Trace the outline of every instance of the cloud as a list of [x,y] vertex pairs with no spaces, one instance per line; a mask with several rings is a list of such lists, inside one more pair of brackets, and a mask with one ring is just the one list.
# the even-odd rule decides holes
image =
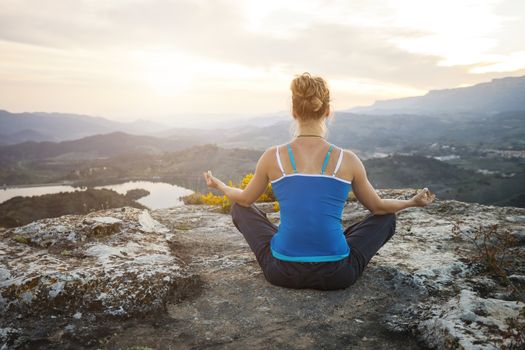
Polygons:
[[[232,95],[244,97],[235,111],[255,109],[282,100],[280,96],[294,74],[309,71],[332,80],[342,96],[359,104],[377,99],[475,83],[510,74],[523,74],[525,67],[521,64],[524,48],[521,40],[510,39],[524,26],[522,17],[513,12],[514,1],[453,1],[369,0],[365,1],[321,0],[316,1],[194,0],[175,1],[161,0],[123,0],[89,1],[48,0],[42,7],[29,0],[3,0],[0,4],[0,84],[33,84],[31,91],[38,92],[38,87],[52,89],[60,96],[61,89],[79,88],[78,96],[94,89],[87,99],[96,106],[103,85],[114,94],[123,93],[139,97],[134,106],[113,108],[125,114],[133,108],[144,110],[158,101],[152,96],[142,102],[140,98],[149,87],[171,98],[173,90],[186,99],[170,107],[169,100],[159,103],[164,108],[192,108],[198,99],[206,98],[211,103],[198,108],[227,108]],[[105,108],[111,103],[105,100],[99,104]],[[77,101],[82,109],[82,98],[78,97]]]

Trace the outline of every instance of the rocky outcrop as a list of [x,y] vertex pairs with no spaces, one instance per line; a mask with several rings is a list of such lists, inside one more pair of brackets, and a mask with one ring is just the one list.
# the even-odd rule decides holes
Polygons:
[[[390,244],[385,245],[375,260],[375,264],[396,267],[395,277],[398,281],[410,284],[424,296],[421,300],[402,309],[394,307],[386,318],[387,326],[394,330],[409,330],[422,343],[429,347],[441,349],[451,348],[486,349],[515,348],[516,344],[525,345],[524,331],[525,327],[525,290],[521,280],[525,275],[525,248],[523,238],[525,230],[525,210],[520,208],[488,206],[448,200],[435,203],[426,208],[414,208],[399,213],[399,223],[395,240]],[[496,252],[494,266],[488,262],[491,250]],[[498,272],[495,267],[501,267],[502,271]]]
[[[396,233],[368,265],[363,276],[351,287],[338,291],[294,290],[273,286],[266,281],[247,243],[231,222],[231,217],[210,206],[197,205],[150,211],[128,207],[42,220],[0,233],[0,348],[96,348],[119,349],[141,346],[157,349],[180,348],[208,348],[387,349],[449,348],[482,349],[522,347],[525,327],[524,262],[525,209],[468,204],[451,200],[437,201],[424,208],[409,208],[397,213]],[[505,250],[496,250],[500,270],[488,269],[475,238],[496,224],[484,247],[493,247],[507,239]],[[356,202],[348,202],[342,219],[345,226],[364,218],[369,212]],[[408,198],[414,189],[378,191],[383,198]],[[280,213],[272,213],[272,203],[260,203],[261,207],[276,224]]]
[[[172,253],[168,243],[172,235],[169,230],[151,217],[149,211],[130,207],[99,211],[86,215],[68,215],[57,218],[40,220],[24,226],[8,230],[2,234],[0,242],[0,307],[3,317],[3,323],[11,323],[18,326],[3,327],[0,338],[6,342],[15,334],[22,334],[22,339],[33,337],[32,329],[24,329],[24,325],[33,325],[35,320],[43,318],[58,318],[75,320],[114,317],[127,318],[163,310],[167,301],[184,291],[193,288],[199,277],[187,273],[182,260]],[[70,324],[68,329],[73,331],[74,325]]]

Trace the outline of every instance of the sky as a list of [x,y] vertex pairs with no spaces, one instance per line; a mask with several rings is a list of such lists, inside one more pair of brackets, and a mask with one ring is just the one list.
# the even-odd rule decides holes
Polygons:
[[190,0],[184,1],[146,0],[1,0],[0,5],[0,108],[13,112],[36,111],[87,114],[122,121],[141,119],[172,122],[209,117],[219,120],[290,110],[290,81],[304,71],[324,77],[330,86],[333,107],[337,110],[372,104],[376,100],[422,95],[430,90],[468,86],[500,77],[525,75],[525,0],[358,0],[285,0]]

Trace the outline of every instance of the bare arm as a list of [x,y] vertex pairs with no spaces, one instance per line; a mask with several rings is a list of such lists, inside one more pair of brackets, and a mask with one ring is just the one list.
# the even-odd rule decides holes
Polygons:
[[406,208],[424,206],[432,202],[435,197],[435,195],[426,188],[417,194],[412,198],[407,200],[389,199],[381,199],[369,181],[364,166],[359,158],[352,152],[351,154],[352,164],[354,172],[354,178],[352,182],[352,188],[355,195],[358,200],[361,203],[375,215],[382,215],[391,213],[395,213]]
[[242,206],[248,207],[262,195],[266,189],[269,179],[267,172],[267,166],[269,153],[269,149],[267,149],[260,158],[257,163],[254,176],[246,187],[245,189],[235,188],[227,185],[219,179],[214,177],[209,170],[203,174],[209,187],[218,189],[224,193],[230,200]]

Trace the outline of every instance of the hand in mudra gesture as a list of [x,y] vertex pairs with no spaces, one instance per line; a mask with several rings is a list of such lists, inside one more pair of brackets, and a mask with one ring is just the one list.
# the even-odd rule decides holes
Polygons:
[[417,207],[423,207],[429,204],[434,201],[436,195],[432,192],[426,187],[423,190],[419,191],[416,195],[412,197],[412,200]]
[[203,173],[204,177],[205,177],[206,183],[208,187],[218,189],[221,184],[223,184],[222,181],[217,178],[213,176],[210,170],[207,170],[209,171]]

